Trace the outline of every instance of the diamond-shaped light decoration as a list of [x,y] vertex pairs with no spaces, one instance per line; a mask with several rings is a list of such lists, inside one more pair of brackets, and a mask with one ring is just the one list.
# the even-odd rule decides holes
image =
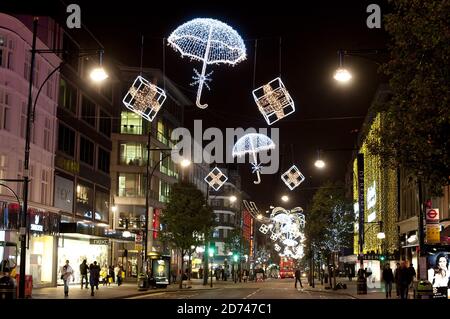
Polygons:
[[267,225],[263,224],[262,224],[259,229],[260,232],[264,234],[268,234],[267,233],[269,229]]
[[275,243],[274,248],[278,253],[281,249],[281,248],[278,244],[276,244]]
[[127,108],[141,116],[147,120],[152,121],[160,109],[166,98],[166,94],[162,89],[146,80],[142,76],[138,76],[135,80],[133,84],[128,91],[123,100],[123,102]]
[[228,180],[227,176],[222,173],[222,172],[219,168],[215,167],[205,178],[205,180],[215,191],[219,190],[223,184]]
[[292,190],[301,184],[305,179],[305,178],[299,170],[294,164],[292,167],[281,176],[281,178],[290,189],[291,190]]
[[292,113],[295,111],[294,102],[289,94],[280,78],[279,77],[254,90],[253,91],[253,96],[259,110],[265,118],[266,122],[270,125]]
[[278,239],[278,234],[274,233],[272,233],[272,236],[271,234],[270,238],[272,241],[277,241]]

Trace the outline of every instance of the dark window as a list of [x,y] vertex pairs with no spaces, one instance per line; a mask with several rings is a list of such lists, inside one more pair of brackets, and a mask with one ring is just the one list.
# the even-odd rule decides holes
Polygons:
[[98,150],[98,169],[106,173],[109,173],[110,157],[110,153],[99,147]]
[[80,137],[80,161],[81,161],[88,164],[92,166],[94,165],[94,144],[90,141],[84,138],[85,137]]
[[82,98],[82,110],[81,115],[82,119],[91,125],[91,126],[96,127],[95,122],[96,124],[96,107],[94,103],[84,96]]
[[74,156],[75,142],[75,132],[66,126],[60,123],[59,125],[58,138],[58,150],[63,152],[73,157]]
[[109,137],[110,137],[111,133],[111,117],[107,113],[102,110],[100,110],[100,115],[99,128],[100,132]]
[[75,88],[68,83],[65,79],[61,78],[60,82],[59,95],[59,106],[65,108],[69,110],[73,113],[76,113],[76,98],[77,92]]

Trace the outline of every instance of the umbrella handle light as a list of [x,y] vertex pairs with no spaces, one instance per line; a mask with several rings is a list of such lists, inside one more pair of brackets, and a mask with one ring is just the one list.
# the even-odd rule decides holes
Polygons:
[[261,180],[260,176],[260,172],[258,171],[256,172],[257,176],[257,181],[254,181],[254,184],[260,184]]

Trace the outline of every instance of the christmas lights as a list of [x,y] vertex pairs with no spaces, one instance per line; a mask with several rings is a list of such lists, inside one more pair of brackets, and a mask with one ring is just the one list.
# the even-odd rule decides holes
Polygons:
[[196,104],[199,108],[206,108],[209,104],[201,104],[200,101],[203,85],[210,87],[206,84],[212,80],[208,76],[212,73],[206,74],[206,64],[218,64],[223,63],[233,65],[246,59],[246,49],[243,41],[239,34],[231,27],[224,23],[218,20],[206,18],[198,18],[187,22],[176,28],[168,38],[168,42],[173,48],[181,53],[182,57],[186,56],[192,59],[204,62],[201,73],[194,69],[195,74],[193,85],[198,84]]
[[123,103],[127,108],[141,116],[147,120],[151,122],[154,118],[160,109],[166,98],[166,94],[162,89],[155,85],[151,83],[141,76],[138,76],[135,80],[132,85],[123,99]]
[[295,110],[294,102],[289,94],[280,78],[279,77],[252,91],[252,93],[259,110],[265,118],[266,122],[270,125],[294,112]]
[[265,151],[275,148],[275,144],[270,138],[265,135],[256,133],[250,133],[241,137],[236,143],[233,148],[232,153],[232,157],[238,156],[242,156],[246,154],[252,154],[253,158],[252,168],[252,172],[257,174],[257,181],[253,182],[258,185],[261,181],[260,176],[261,166],[258,164],[256,152]]
[[291,190],[292,190],[301,184],[305,179],[305,178],[299,170],[294,164],[293,166],[284,173],[281,177],[281,178],[284,182],[289,188]]
[[216,191],[218,191],[221,187],[228,179],[226,175],[222,173],[222,172],[219,168],[215,167],[205,178],[204,180]]

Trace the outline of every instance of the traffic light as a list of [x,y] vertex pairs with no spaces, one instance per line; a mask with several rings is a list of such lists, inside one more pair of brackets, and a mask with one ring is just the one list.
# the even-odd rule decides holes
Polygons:
[[237,262],[238,260],[238,254],[234,253],[236,254],[233,254],[233,258],[234,262]]
[[216,251],[215,243],[214,242],[210,242],[209,245],[208,252],[210,257],[214,256],[214,255]]
[[380,260],[381,262],[385,261],[386,258],[385,255],[380,255]]

